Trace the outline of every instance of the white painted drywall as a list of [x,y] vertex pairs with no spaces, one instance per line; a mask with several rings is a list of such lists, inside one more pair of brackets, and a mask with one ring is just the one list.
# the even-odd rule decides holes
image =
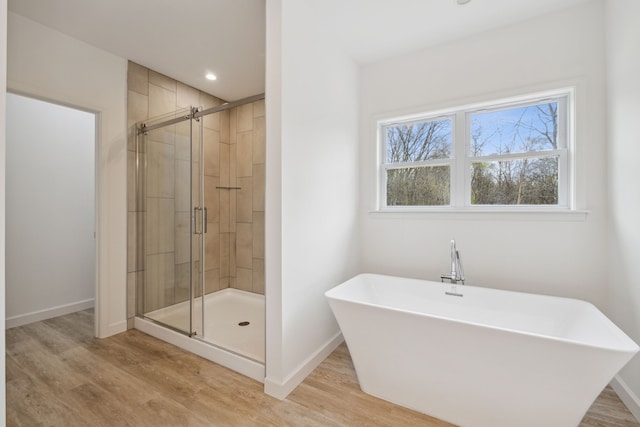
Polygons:
[[[7,43],[6,25],[7,19],[7,0],[0,0],[0,118],[4,118],[0,122],[0,384],[6,384],[5,361],[5,329],[4,325],[5,319],[5,210],[5,167],[6,163],[5,150],[5,121],[4,119],[6,111],[5,105],[6,97],[6,65],[7,53],[6,49]],[[0,420],[6,420],[6,387],[0,387]]]
[[[449,265],[449,240],[455,238],[462,255],[467,281],[471,284],[544,294],[576,297],[590,301],[604,309],[606,298],[607,264],[605,255],[607,203],[606,196],[606,170],[603,5],[597,1],[430,49],[362,67],[360,97],[361,121],[361,235],[362,271],[437,280]],[[576,85],[577,120],[576,124],[578,207],[589,211],[585,219],[522,215],[372,214],[376,189],[376,148],[375,119],[386,114],[408,113],[461,105],[568,85]]]
[[7,94],[6,137],[6,248],[6,314],[8,327],[29,323],[58,315],[62,311],[70,312],[93,305],[95,290],[95,114],[13,94]]
[[282,0],[266,0],[266,37],[265,41],[266,57],[265,120],[266,126],[265,207],[265,290],[266,342],[265,355],[266,365],[265,391],[273,395],[276,392],[268,392],[269,382],[282,383],[284,377],[282,360],[283,354],[282,339],[283,335],[282,310],[282,168],[282,144],[281,140],[282,130],[282,69],[281,64],[282,52]]
[[113,55],[15,14],[8,13],[8,50],[7,85],[10,90],[23,93],[96,112],[98,121],[97,172],[98,187],[97,228],[97,274],[98,288],[96,314],[96,332],[98,336],[104,337],[126,330],[126,127],[127,63],[125,59]]
[[[640,154],[640,138],[638,130],[638,123],[640,116],[640,58],[638,54],[640,45],[640,2],[633,0],[606,0],[607,65],[608,151],[608,173],[610,214],[607,277],[609,296],[609,305],[607,313],[624,331],[640,344],[640,192],[637,187],[640,180],[640,170],[636,164]],[[634,415],[640,420],[640,357],[636,356],[621,372],[619,377],[632,395],[635,406],[626,400],[627,405],[634,410]]]
[[294,0],[267,1],[267,138],[267,251],[266,255],[267,355],[265,391],[282,398],[323,359],[320,355],[339,340],[339,330],[324,296],[325,291],[358,272],[358,229],[357,225],[358,187],[358,67],[342,50],[337,42],[326,36],[327,29],[314,16],[313,3]]

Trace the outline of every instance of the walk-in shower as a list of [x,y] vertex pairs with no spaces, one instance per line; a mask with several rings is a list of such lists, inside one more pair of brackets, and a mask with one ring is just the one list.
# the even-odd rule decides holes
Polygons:
[[264,94],[206,109],[194,106],[136,124],[135,155],[135,200],[137,215],[136,263],[142,267],[136,276],[136,328],[191,350],[202,356],[262,381],[264,377],[265,344],[264,287]]

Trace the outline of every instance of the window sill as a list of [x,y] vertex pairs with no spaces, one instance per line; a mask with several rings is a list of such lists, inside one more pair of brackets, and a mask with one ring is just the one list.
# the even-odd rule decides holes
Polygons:
[[585,210],[532,209],[514,210],[484,209],[452,209],[448,208],[440,209],[404,209],[395,209],[375,210],[369,211],[369,215],[373,218],[386,219],[421,219],[444,220],[488,220],[492,221],[496,220],[537,221],[585,221],[589,211]]

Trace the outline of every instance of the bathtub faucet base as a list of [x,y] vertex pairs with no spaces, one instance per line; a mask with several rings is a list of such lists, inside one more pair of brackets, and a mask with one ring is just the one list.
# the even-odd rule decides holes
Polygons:
[[449,291],[445,291],[445,294],[450,296],[463,297],[464,295],[460,292],[458,290],[456,285],[452,283]]

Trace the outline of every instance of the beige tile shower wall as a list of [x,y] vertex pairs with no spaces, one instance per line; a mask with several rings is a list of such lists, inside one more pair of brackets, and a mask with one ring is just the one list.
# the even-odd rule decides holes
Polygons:
[[[175,185],[188,178],[189,156],[186,134],[179,129],[149,138],[140,157],[141,162],[148,163],[147,173],[137,176],[135,146],[135,123],[191,106],[213,107],[222,104],[224,101],[129,61],[128,76],[128,226],[127,247],[128,251],[127,306],[128,327],[133,327],[133,318],[142,305],[141,295],[136,295],[136,280],[141,284],[146,277],[148,283],[146,305],[148,309],[182,301],[188,297],[188,282],[189,272],[188,245],[184,246],[185,234],[190,234],[188,200],[183,193],[175,192]],[[206,293],[221,289],[220,274],[221,259],[220,248],[219,223],[222,216],[219,212],[219,194],[207,192],[205,204],[214,207],[208,209],[209,232],[206,237]],[[205,170],[205,193],[211,183],[214,189],[220,179],[219,152],[220,136],[229,134],[228,125],[221,127],[219,118],[208,116],[204,118]],[[146,180],[147,197],[136,194],[136,181]],[[146,222],[148,232],[143,242],[142,225]],[[199,172],[194,161],[194,174]],[[196,268],[202,264],[196,259]]]
[[226,217],[220,213],[225,202],[221,196],[219,187],[224,180],[220,177],[229,175],[221,165],[221,159],[224,155],[222,135],[229,132],[224,126],[228,127],[228,121],[221,120],[222,113],[216,113],[203,117],[203,140],[204,158],[202,163],[204,168],[204,182],[205,206],[207,210],[207,232],[205,236],[205,292],[208,293],[228,287],[228,281],[223,280],[224,273],[222,268],[224,264],[223,259],[224,255],[222,249],[221,238],[222,223]]
[[231,287],[264,295],[264,204],[265,182],[265,125],[264,100],[232,108],[229,113],[230,144],[230,184],[239,189],[229,191],[230,203],[230,225],[231,231],[229,236],[230,250],[230,283]]

